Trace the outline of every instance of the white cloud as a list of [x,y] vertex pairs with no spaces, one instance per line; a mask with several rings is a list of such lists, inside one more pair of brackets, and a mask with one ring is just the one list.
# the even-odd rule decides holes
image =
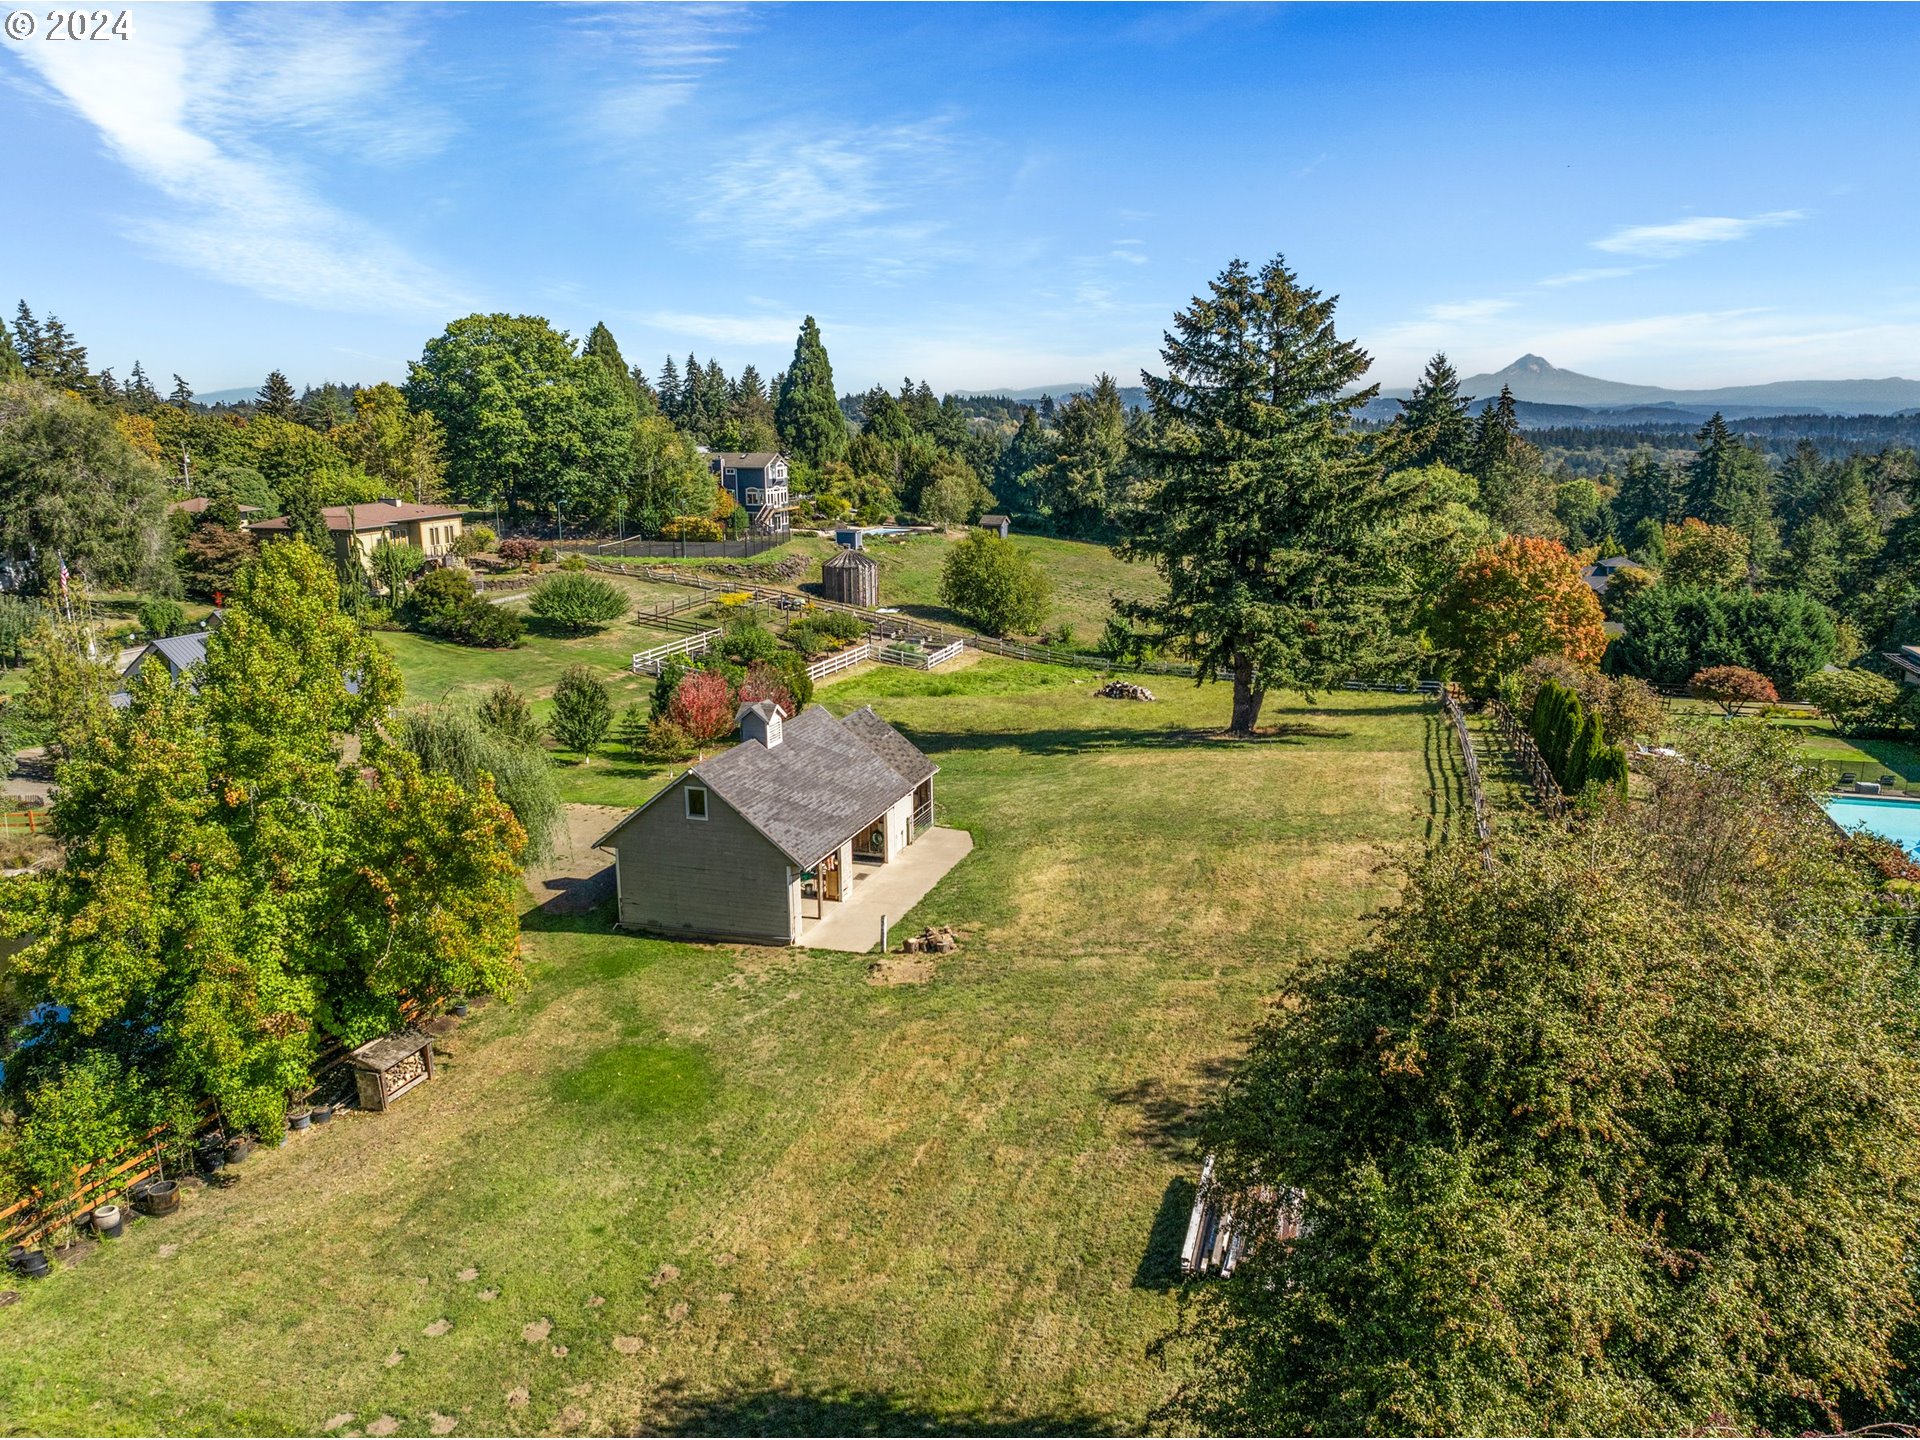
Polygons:
[[1559,288],[1624,277],[1646,267],[1626,266],[1615,266],[1580,269],[1541,279],[1537,284],[1540,288]]
[[1666,224],[1624,227],[1592,243],[1593,248],[1611,253],[1652,258],[1672,258],[1708,245],[1740,240],[1759,230],[1783,226],[1806,218],[1806,212],[1799,210],[1782,210],[1746,217],[1691,217]]
[[672,113],[693,99],[703,80],[726,60],[751,22],[741,7],[718,3],[697,5],[627,4],[587,13],[577,21],[599,53],[591,67],[600,73],[587,113],[603,137],[617,143],[631,141],[657,129]]
[[1503,298],[1482,298],[1463,302],[1437,304],[1429,307],[1426,313],[1428,319],[1438,322],[1471,323],[1489,319],[1514,308],[1516,301]]
[[758,346],[791,344],[800,329],[801,318],[798,313],[766,313],[742,315],[704,314],[680,311],[654,311],[638,317],[645,323],[668,333],[699,338],[723,345]]
[[[441,314],[458,305],[448,284],[377,228],[321,198],[296,161],[270,144],[276,126],[322,132],[355,102],[368,106],[397,79],[386,62],[357,56],[357,35],[377,51],[391,39],[384,22],[362,33],[346,15],[335,17],[344,32],[323,43],[308,36],[295,47],[317,60],[304,76],[270,45],[219,30],[215,11],[197,5],[142,8],[135,42],[105,46],[31,45],[16,50],[70,109],[95,127],[110,154],[173,203],[173,209],[127,219],[127,232],[174,262],[271,298],[322,309]],[[260,95],[250,89],[256,75],[264,82]]]
[[[946,120],[935,120],[862,128],[795,141],[785,134],[746,142],[707,174],[694,204],[694,219],[710,230],[750,249],[805,254],[854,262],[871,279],[894,280],[920,274],[939,262],[960,258],[964,248],[944,236],[947,224],[935,213],[939,193],[949,177],[951,149]],[[805,131],[812,127],[792,123],[785,131]]]

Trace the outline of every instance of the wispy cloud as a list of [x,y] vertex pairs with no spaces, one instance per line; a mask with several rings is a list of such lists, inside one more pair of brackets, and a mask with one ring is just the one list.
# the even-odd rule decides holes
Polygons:
[[1513,309],[1517,302],[1511,299],[1490,297],[1461,302],[1435,304],[1426,310],[1427,319],[1438,322],[1469,323],[1486,320]]
[[309,58],[305,71],[267,38],[219,28],[225,13],[197,6],[161,6],[142,11],[138,44],[103,46],[30,45],[15,49],[61,101],[95,128],[109,153],[172,204],[125,220],[128,234],[177,264],[273,298],[322,309],[382,312],[442,312],[457,305],[452,286],[376,227],[323,199],[299,165],[271,141],[286,130],[339,134],[348,109],[375,107],[397,79],[386,52],[395,39],[385,16],[363,31],[355,11],[333,16],[341,32],[325,40],[303,30],[293,49]]
[[935,202],[948,177],[952,151],[947,120],[938,119],[856,128],[795,141],[790,133],[808,127],[782,126],[787,133],[750,140],[707,172],[693,214],[704,227],[751,249],[797,252],[854,262],[872,279],[894,280],[922,273],[937,262],[959,257],[965,249],[948,236]]
[[635,140],[659,128],[672,114],[694,98],[702,82],[729,57],[753,21],[743,7],[719,3],[695,5],[643,4],[620,5],[583,13],[576,22],[598,51],[587,114],[605,138],[618,142]]
[[1645,267],[1631,266],[1612,266],[1580,269],[1544,278],[1536,282],[1538,287],[1550,289],[1592,283],[1631,275]]
[[790,344],[800,328],[799,312],[766,312],[747,314],[707,314],[661,309],[637,317],[646,323],[666,333],[703,339],[720,345],[761,346]]
[[1594,248],[1610,253],[1660,259],[1676,257],[1706,246],[1740,240],[1760,230],[1780,227],[1805,219],[1807,212],[1795,209],[1768,212],[1748,217],[1705,216],[1691,217],[1666,224],[1625,227],[1591,243]]

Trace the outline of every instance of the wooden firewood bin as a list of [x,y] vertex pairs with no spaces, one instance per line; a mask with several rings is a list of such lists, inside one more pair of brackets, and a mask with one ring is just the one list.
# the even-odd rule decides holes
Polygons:
[[360,1107],[370,1111],[385,1111],[397,1098],[433,1077],[432,1037],[417,1030],[409,1029],[368,1043],[350,1052],[348,1059],[354,1069]]

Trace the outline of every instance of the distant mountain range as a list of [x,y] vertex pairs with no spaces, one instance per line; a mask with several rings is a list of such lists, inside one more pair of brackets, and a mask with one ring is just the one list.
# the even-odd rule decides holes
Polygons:
[[[1616,382],[1561,369],[1539,356],[1527,353],[1500,371],[1471,376],[1460,382],[1461,393],[1473,396],[1475,411],[1486,408],[1506,385],[1520,402],[1520,421],[1528,426],[1671,423],[1698,423],[1717,410],[1730,420],[1791,414],[1892,415],[1920,408],[1920,381],[1902,378],[1792,381],[1690,390]],[[998,396],[1029,403],[1050,394],[1057,402],[1092,387],[1090,381],[1004,391],[962,392],[975,397]],[[1384,420],[1399,412],[1397,400],[1408,396],[1408,389],[1387,390],[1362,412],[1369,420]],[[1133,386],[1120,388],[1123,401],[1130,406],[1145,406],[1144,390]]]
[[1790,413],[1891,414],[1920,405],[1920,381],[1895,377],[1879,379],[1782,381],[1763,384],[1686,390],[1611,381],[1560,369],[1538,355],[1526,354],[1500,371],[1472,376],[1461,382],[1461,391],[1482,400],[1496,398],[1503,385],[1511,388],[1514,398],[1536,404],[1615,412],[1607,417],[1625,424],[1638,419],[1671,418],[1674,410],[1720,411],[1730,418]]

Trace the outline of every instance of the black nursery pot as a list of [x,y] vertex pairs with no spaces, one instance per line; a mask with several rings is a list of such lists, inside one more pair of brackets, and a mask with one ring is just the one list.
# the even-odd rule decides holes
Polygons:
[[313,1108],[309,1119],[313,1125],[319,1125],[329,1123],[334,1113],[332,1105],[324,1105]]
[[309,1110],[301,1110],[289,1114],[287,1118],[288,1130],[293,1131],[300,1131],[308,1129],[313,1119],[313,1113]]
[[199,1164],[201,1169],[210,1174],[223,1170],[227,1162],[227,1156],[225,1148],[206,1148],[199,1153]]
[[248,1136],[237,1136],[228,1141],[226,1148],[226,1158],[229,1163],[238,1163],[244,1160],[252,1153],[255,1142]]
[[26,1256],[29,1252],[25,1245],[14,1245],[7,1250],[5,1260],[7,1269],[11,1271],[19,1271]]
[[455,1003],[452,1009],[452,1014],[457,1017],[465,1017],[469,1014],[470,1006],[465,1000]]
[[45,1253],[37,1248],[26,1251],[17,1268],[19,1274],[31,1278],[44,1278],[50,1273],[50,1264]]

